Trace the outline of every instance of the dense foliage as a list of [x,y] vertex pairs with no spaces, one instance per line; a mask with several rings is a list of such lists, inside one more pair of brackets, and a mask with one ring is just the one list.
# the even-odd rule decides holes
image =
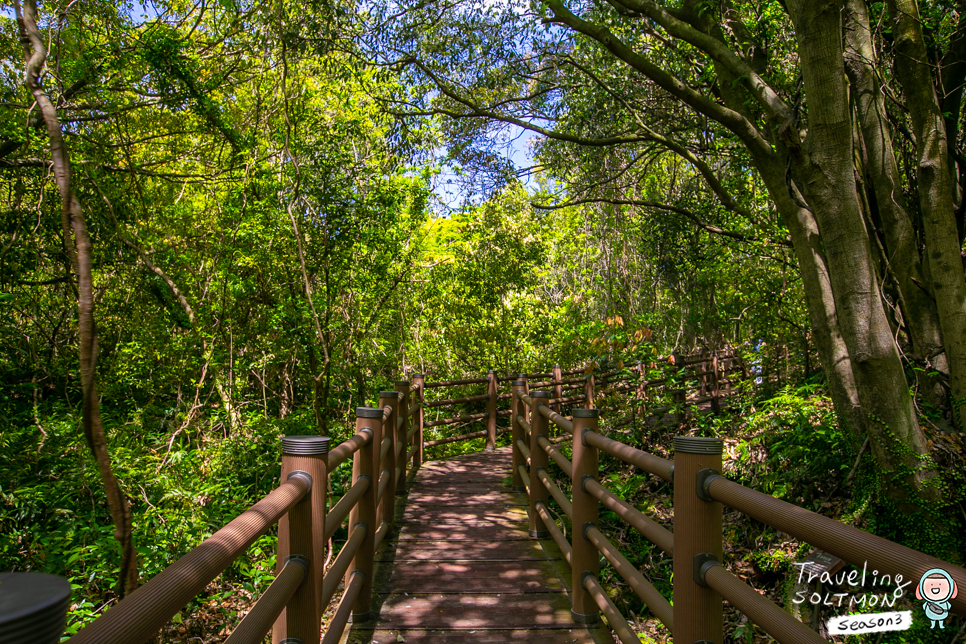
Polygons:
[[[695,418],[683,430],[727,439],[730,475],[758,489],[953,560],[963,557],[966,284],[961,261],[964,221],[961,88],[966,77],[966,5],[942,1],[617,0],[606,2],[348,2],[152,1],[59,0],[18,3],[0,14],[0,538],[0,570],[44,570],[67,576],[76,590],[68,627],[71,633],[278,484],[278,437],[298,432],[348,437],[355,409],[416,372],[437,378],[641,362],[658,371],[668,353],[732,346],[755,370],[729,415]],[[273,537],[268,535],[178,618],[164,637],[177,640],[219,631],[272,579]],[[801,548],[752,524],[731,524],[735,561],[771,584]],[[671,435],[650,430],[633,397],[604,398],[609,428],[663,454]],[[668,491],[605,459],[605,477],[616,490],[657,513]],[[517,169],[500,150],[522,130],[533,132],[533,168]],[[646,544],[627,536],[637,564],[655,564],[658,588],[669,593],[669,571]],[[467,184],[467,203],[443,204],[439,185],[453,179]],[[433,452],[439,456],[479,447],[470,443]],[[736,634],[751,639],[754,628],[735,623]],[[127,512],[127,540],[115,538]],[[333,477],[337,496],[349,474]]]

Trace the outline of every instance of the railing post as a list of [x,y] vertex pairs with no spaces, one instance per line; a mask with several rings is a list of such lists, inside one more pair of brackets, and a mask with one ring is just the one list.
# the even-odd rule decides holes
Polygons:
[[[554,366],[552,372],[552,380],[558,383],[562,380],[562,370],[559,364]],[[562,384],[557,384],[553,386],[553,398],[558,400],[563,397],[563,393]],[[552,409],[558,413],[562,413],[562,403],[557,402],[553,404]]]
[[676,378],[680,379],[681,388],[675,391],[673,396],[675,404],[679,406],[679,410],[677,414],[677,421],[679,429],[683,427],[687,417],[687,384],[685,370],[683,363],[684,359],[676,350],[672,355],[672,365],[674,365]]
[[376,514],[375,499],[378,481],[374,476],[374,451],[378,457],[377,432],[381,433],[383,409],[359,407],[356,411],[356,433],[368,432],[372,438],[354,454],[352,483],[363,477],[369,477],[370,484],[350,513],[349,518],[350,529],[360,523],[366,526],[366,535],[347,570],[344,582],[347,587],[350,583],[353,572],[357,570],[364,574],[363,586],[352,610],[352,621],[357,622],[367,621],[370,613],[375,534],[376,530]]
[[423,436],[424,422],[424,410],[422,406],[425,402],[424,389],[425,380],[423,374],[413,374],[412,379],[412,390],[416,392],[417,404],[421,405],[413,420],[417,428],[413,438],[414,443],[419,447],[413,457],[413,468],[418,468],[423,461],[424,440]]
[[497,425],[497,410],[498,380],[494,370],[489,370],[487,374],[488,386],[488,391],[487,410],[488,414],[487,425],[487,435],[485,443],[485,450],[493,452],[495,448]]
[[[378,500],[377,521],[379,525],[386,523],[390,529],[394,521],[395,497],[395,443],[396,435],[395,426],[399,408],[399,401],[396,390],[380,392],[378,406],[383,407],[387,406],[391,407],[392,411],[383,428],[383,433],[379,443],[374,443],[374,467],[375,479],[378,483],[384,472],[388,473],[388,483],[382,498]],[[384,459],[380,459],[381,448],[380,444],[387,437],[391,440],[388,451]]]
[[711,377],[711,389],[712,401],[711,399],[712,410],[715,414],[719,414],[721,411],[719,387],[719,366],[718,357],[716,354],[712,357],[711,364],[711,368],[712,372]]
[[0,642],[29,642],[33,644],[54,644],[60,641],[66,626],[66,620],[71,598],[71,585],[65,578],[49,574],[33,572],[0,573],[0,586],[2,586],[2,604],[4,621],[0,625]]
[[592,373],[585,376],[585,381],[584,390],[585,400],[584,407],[587,409],[593,409],[595,406],[594,402],[595,394],[595,381],[594,376]]
[[583,489],[586,479],[598,480],[598,449],[585,443],[583,437],[587,431],[597,432],[599,411],[595,409],[573,409],[572,474],[573,510],[572,559],[572,617],[575,622],[583,624],[593,624],[599,620],[599,609],[594,599],[584,588],[583,580],[588,574],[597,577],[599,570],[599,554],[595,546],[584,536],[588,527],[597,527],[599,507],[597,499]]
[[330,442],[329,437],[311,436],[286,436],[281,439],[282,462],[281,475],[283,481],[296,476],[303,476],[311,481],[311,492],[279,520],[279,541],[276,565],[277,573],[292,559],[307,568],[305,578],[273,626],[273,642],[281,642],[288,638],[296,638],[306,644],[318,644],[320,635],[320,615],[318,601],[321,591],[325,547],[324,532],[327,485],[327,458]]
[[530,394],[533,401],[530,414],[531,432],[529,448],[531,461],[530,467],[529,532],[530,538],[545,539],[549,537],[549,532],[543,520],[536,511],[537,503],[547,504],[548,498],[548,491],[538,477],[537,473],[540,468],[549,469],[549,457],[538,442],[539,436],[548,436],[548,419],[539,412],[539,406],[548,402],[552,393],[548,391],[535,391]]
[[527,379],[520,378],[512,382],[511,412],[512,462],[512,488],[516,493],[525,491],[523,480],[518,470],[520,465],[525,465],[524,457],[518,446],[518,441],[522,441],[525,436],[523,429],[518,420],[518,416],[525,416],[525,404],[518,397],[526,392]]
[[689,643],[703,640],[715,644],[723,643],[722,597],[701,583],[701,567],[713,557],[718,563],[722,562],[722,505],[705,496],[703,480],[711,472],[720,473],[722,460],[722,443],[720,439],[676,436],[674,440],[674,495],[673,608],[675,641]]
[[[517,380],[523,380],[525,384],[524,385],[524,394],[529,396],[529,386],[528,379],[526,374],[521,373],[517,375]],[[530,416],[530,407],[524,403],[523,405],[521,414],[524,418],[529,420]]]
[[409,446],[407,438],[409,426],[409,412],[410,382],[403,380],[396,383],[395,390],[403,394],[398,406],[398,414],[403,420],[396,432],[395,447],[399,449],[398,445],[402,445],[400,456],[396,463],[396,468],[401,470],[395,490],[396,495],[403,494],[406,489],[407,463],[408,459]]
[[708,370],[708,350],[706,347],[702,347],[700,355],[703,359],[700,365],[700,371],[702,374],[699,381],[699,395],[703,396],[707,395],[708,389],[708,378],[706,373]]

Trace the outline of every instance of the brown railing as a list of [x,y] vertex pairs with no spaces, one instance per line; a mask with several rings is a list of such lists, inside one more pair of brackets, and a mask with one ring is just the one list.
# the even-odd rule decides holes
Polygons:
[[[593,408],[596,396],[606,393],[636,392],[645,402],[644,413],[650,416],[674,413],[676,422],[684,422],[691,408],[710,402],[715,414],[721,410],[721,401],[731,392],[734,381],[733,374],[746,371],[739,357],[729,352],[711,352],[706,350],[693,356],[674,355],[658,361],[666,367],[659,378],[647,379],[649,371],[642,362],[625,368],[608,368],[601,370],[581,368],[564,371],[556,364],[550,372],[523,374],[501,380],[492,369],[485,377],[432,382],[425,382],[422,374],[413,375],[413,397],[417,401],[413,409],[413,431],[417,436],[418,463],[423,461],[423,449],[480,438],[485,438],[485,450],[495,449],[497,435],[511,432],[510,426],[498,427],[498,418],[511,416],[510,410],[497,410],[499,401],[511,398],[510,392],[499,393],[500,384],[521,378],[527,381],[527,390],[545,388],[552,394],[548,404],[552,410],[561,414],[565,405],[582,405]],[[471,424],[485,421],[486,429],[423,441],[425,429]],[[486,402],[486,411],[425,420],[425,411],[462,406]],[[486,385],[482,393],[426,400],[426,390],[439,390],[470,385]],[[650,401],[658,401],[662,406],[650,406]]]
[[[270,630],[275,643],[334,644],[339,641],[350,618],[362,621],[370,612],[374,551],[394,526],[395,495],[405,489],[408,462],[420,456],[420,449],[408,447],[418,432],[409,430],[411,416],[421,417],[420,405],[409,407],[410,387],[406,381],[397,383],[395,390],[381,392],[377,408],[357,408],[355,436],[330,450],[330,438],[317,436],[288,436],[281,439],[281,485],[73,636],[70,644],[137,644],[155,637],[161,628],[277,522],[278,526],[277,576],[226,641],[231,644],[261,643]],[[332,508],[327,510],[327,481],[330,474],[352,456],[352,484]],[[325,544],[348,517],[348,538],[328,570],[323,570]],[[320,620],[344,578],[342,599],[323,636]]]
[[[528,493],[531,537],[554,540],[571,566],[572,617],[577,623],[594,623],[602,612],[622,644],[639,644],[638,637],[597,581],[601,554],[678,642],[724,642],[722,604],[725,599],[781,644],[825,643],[827,641],[722,566],[722,503],[854,565],[870,567],[893,579],[918,581],[932,567],[947,570],[960,588],[966,587],[966,569],[956,566],[743,486],[721,476],[722,440],[714,438],[674,437],[674,461],[666,460],[599,434],[599,409],[575,409],[570,420],[559,415],[549,405],[551,393],[542,390],[529,393],[526,378],[514,380],[511,421],[513,456],[512,481],[514,489]],[[597,472],[600,451],[673,484],[673,534],[601,484]],[[598,510],[601,505],[614,512],[620,519],[673,558],[673,607],[598,528]],[[719,374],[727,357],[701,356],[676,363],[707,365],[693,376],[712,376],[709,395],[721,398]],[[548,438],[551,423],[572,438],[572,460],[567,459]],[[547,505],[552,496],[573,527],[569,541]],[[569,499],[548,470],[552,459],[572,485]],[[950,600],[953,612],[966,616],[966,592]]]

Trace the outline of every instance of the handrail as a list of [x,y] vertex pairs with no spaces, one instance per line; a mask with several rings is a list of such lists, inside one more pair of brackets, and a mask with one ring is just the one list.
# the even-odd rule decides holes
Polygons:
[[391,525],[388,521],[382,521],[379,526],[375,534],[374,544],[374,548],[378,548],[388,533]]
[[443,406],[469,403],[478,401],[489,400],[489,394],[478,395],[470,396],[459,398],[445,399],[424,403],[425,408],[430,408]]
[[337,644],[340,640],[350,617],[352,609],[362,590],[366,578],[362,571],[356,570],[350,575],[350,579],[336,612],[331,621],[321,644]]
[[532,431],[530,423],[526,421],[522,415],[517,415],[517,421],[523,428],[528,436]]
[[322,591],[319,600],[319,606],[323,609],[328,606],[353,558],[367,535],[368,529],[364,523],[358,523],[353,526],[345,543],[323,579]]
[[522,440],[517,440],[516,444],[518,448],[523,455],[525,461],[529,464],[531,460],[530,450]]
[[573,434],[573,422],[552,410],[544,404],[540,404],[537,408],[540,414],[544,416],[558,427],[572,434]]
[[380,472],[376,496],[376,501],[377,507],[384,494],[390,481],[392,474],[389,469],[382,469]]
[[383,462],[390,449],[392,445],[392,438],[388,436],[385,436],[380,443],[380,448],[379,463]]
[[393,408],[391,405],[387,405],[381,408],[383,413],[382,419],[383,425],[388,421],[392,414]]
[[264,640],[267,632],[308,574],[307,566],[298,561],[289,560],[267,589],[258,599],[250,611],[242,620],[226,640],[224,644],[261,644]]
[[657,590],[596,527],[589,524],[584,532],[585,536],[610,563],[621,577],[627,582],[637,595],[668,629],[673,632],[673,614],[671,605]]
[[[745,487],[720,476],[716,476],[707,481],[705,488],[710,497],[772,527],[804,541],[854,565],[861,565],[867,562],[869,566],[894,577],[899,573],[906,579],[918,579],[930,568],[944,568],[960,588],[966,588],[966,570],[960,567],[845,524],[835,520]],[[961,593],[950,601],[953,611],[961,615],[966,613],[966,593]]]
[[333,471],[346,460],[371,440],[373,435],[369,430],[355,435],[330,451],[328,455],[327,466],[329,472]]
[[420,402],[411,407],[410,407],[408,411],[407,416],[411,417],[420,411],[423,407],[423,402]]
[[556,449],[545,436],[541,435],[537,439],[538,444],[561,469],[567,476],[572,478],[572,464],[560,451]]
[[[431,441],[426,441],[424,444],[425,447],[429,447],[477,438],[486,437],[488,430],[483,430],[474,432],[457,436],[444,438]],[[497,431],[498,435],[509,432],[510,428],[502,428]]]
[[424,427],[428,428],[430,427],[443,426],[447,425],[480,420],[489,416],[488,412],[481,413],[434,421],[424,423]]
[[428,382],[423,384],[423,388],[428,389],[441,387],[474,384],[481,384],[489,382],[487,378],[473,378],[469,379],[465,379],[448,381]]
[[585,382],[585,377],[581,377],[579,378],[572,378],[528,383],[529,386],[533,388],[560,385],[565,385]]
[[673,534],[619,497],[615,495],[598,482],[592,479],[586,479],[584,483],[584,489],[596,498],[606,507],[616,514],[639,533],[669,555],[673,555]]
[[526,468],[524,464],[520,464],[517,468],[518,473],[522,476],[522,482],[528,496],[532,495],[531,494],[531,490],[529,484],[529,475]]
[[586,432],[583,439],[587,444],[592,445],[622,461],[659,477],[669,482],[673,482],[673,463],[667,460],[605,437],[595,432]]
[[535,506],[537,511],[543,520],[546,527],[551,536],[560,549],[567,563],[571,565],[572,557],[572,548],[556,523],[545,504],[540,500]]
[[616,633],[621,644],[640,644],[640,640],[605,592],[603,590],[593,575],[586,575],[583,579],[583,586],[591,595],[606,618],[610,626]]
[[708,587],[715,591],[781,644],[827,644],[827,640],[775,604],[764,597],[720,565],[711,565],[705,573],[704,580]]
[[351,510],[362,496],[368,489],[371,483],[371,479],[367,476],[361,476],[357,480],[332,508],[328,513],[326,517],[324,538],[327,542],[341,525]]
[[548,491],[564,512],[568,518],[573,519],[573,507],[572,502],[568,500],[558,485],[554,481],[550,479],[544,468],[537,468],[536,473],[538,479]]
[[302,477],[293,477],[284,482],[267,495],[210,537],[166,568],[70,639],[72,644],[130,644],[143,642],[154,636],[166,623],[244,552],[263,534],[308,493],[310,484]]

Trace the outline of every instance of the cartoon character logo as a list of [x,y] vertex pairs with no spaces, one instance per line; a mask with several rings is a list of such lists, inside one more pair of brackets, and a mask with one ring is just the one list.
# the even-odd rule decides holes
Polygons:
[[943,630],[944,622],[948,617],[951,606],[950,600],[958,596],[957,585],[948,572],[939,568],[934,568],[927,571],[922,577],[916,591],[916,598],[924,601],[923,608],[927,617],[932,623],[931,628],[935,628],[937,624]]

